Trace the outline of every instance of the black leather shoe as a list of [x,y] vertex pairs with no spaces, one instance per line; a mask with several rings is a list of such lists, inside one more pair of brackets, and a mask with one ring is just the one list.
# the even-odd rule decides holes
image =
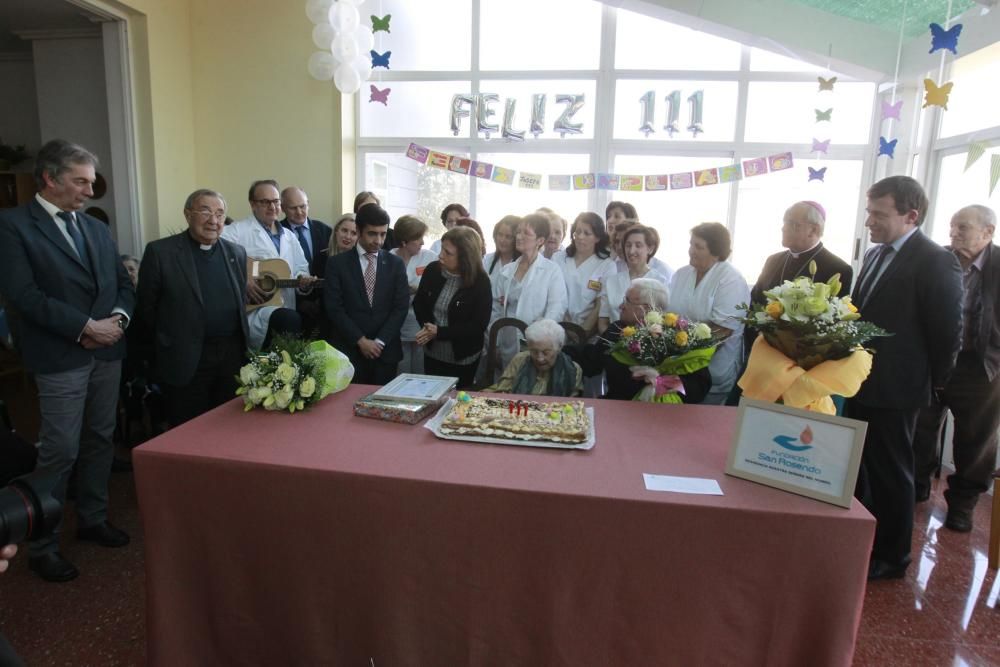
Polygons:
[[972,513],[972,509],[957,508],[949,507],[944,526],[954,532],[967,533],[973,529]]
[[79,574],[75,566],[63,557],[57,551],[39,556],[29,558],[29,569],[37,574],[45,581],[54,582],[67,582],[76,578]]
[[130,538],[128,534],[106,521],[91,527],[80,528],[77,532],[77,539],[95,542],[101,546],[115,548],[124,546],[130,543]]
[[904,577],[909,564],[908,562],[901,565],[891,563],[877,559],[873,559],[870,563],[867,577],[868,581],[891,579],[899,579]]

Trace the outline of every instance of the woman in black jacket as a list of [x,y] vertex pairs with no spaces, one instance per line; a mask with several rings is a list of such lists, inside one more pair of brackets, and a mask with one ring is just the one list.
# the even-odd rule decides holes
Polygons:
[[482,263],[481,242],[475,231],[466,227],[454,227],[443,235],[439,260],[431,263],[425,268],[413,302],[414,313],[421,328],[415,338],[417,343],[425,347],[424,366],[426,374],[458,377],[458,389],[471,387],[482,350],[484,333],[489,323],[492,304],[491,284]]

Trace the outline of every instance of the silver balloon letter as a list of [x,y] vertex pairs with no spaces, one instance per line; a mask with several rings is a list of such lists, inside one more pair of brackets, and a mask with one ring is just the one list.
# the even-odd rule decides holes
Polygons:
[[554,123],[554,130],[560,133],[561,138],[568,134],[582,134],[582,123],[573,123],[569,121],[582,106],[584,102],[584,94],[560,94],[556,96],[556,102],[567,105],[563,112]]
[[681,95],[681,90],[675,90],[665,97],[668,106],[667,121],[663,128],[671,138],[679,131],[679,119]]
[[639,98],[641,109],[640,122],[639,131],[644,133],[646,137],[655,132],[653,126],[653,122],[655,107],[655,92],[651,90]]
[[536,140],[540,134],[544,132],[544,125],[546,101],[546,94],[532,94],[532,108],[530,124],[530,130]]
[[[470,111],[474,102],[474,98],[470,95],[463,95],[457,94],[452,96],[450,116],[450,129],[456,137],[461,132],[461,118],[465,118],[470,116]],[[463,107],[468,104],[468,108]]]
[[703,97],[703,90],[698,90],[688,97],[688,101],[690,105],[690,123],[687,130],[692,132],[693,137],[697,138],[697,134],[703,132],[702,123]]
[[523,142],[525,137],[525,130],[515,130],[513,126],[516,107],[516,99],[508,97],[505,101],[505,108],[501,133],[502,137],[511,142]]
[[498,124],[489,122],[490,117],[494,116],[495,112],[491,107],[491,103],[499,100],[499,95],[492,93],[483,93],[478,95],[476,110],[476,122],[477,132],[484,132],[488,140],[491,133],[496,133],[499,129]]

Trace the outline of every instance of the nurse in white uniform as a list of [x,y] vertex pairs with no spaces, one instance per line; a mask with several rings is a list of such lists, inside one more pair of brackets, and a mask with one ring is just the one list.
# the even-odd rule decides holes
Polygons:
[[553,260],[562,271],[567,286],[567,312],[564,319],[581,326],[589,339],[597,333],[597,322],[599,313],[600,295],[607,279],[617,271],[608,248],[608,238],[603,221],[597,213],[583,212],[578,215],[571,228],[571,242],[567,249],[554,255]]
[[410,307],[400,333],[403,350],[403,358],[398,367],[398,373],[411,373],[424,374],[423,348],[416,343],[415,339],[420,328],[412,308],[413,299],[426,266],[437,259],[437,255],[429,250],[423,249],[424,237],[427,231],[427,224],[415,216],[403,215],[394,224],[394,241],[397,245],[389,252],[396,255],[405,263],[410,295]]
[[[278,216],[280,212],[280,199],[277,184],[272,181],[258,181],[252,186],[250,196],[252,215],[245,219],[234,222],[223,229],[222,238],[240,245],[245,248],[250,265],[247,276],[252,276],[254,268],[253,260],[280,258],[288,264],[292,276],[299,277],[302,283],[310,282],[309,266],[297,237],[292,231],[278,224]],[[274,306],[263,306],[248,313],[249,337],[248,346],[252,349],[260,349],[266,337],[271,316],[279,309]],[[294,312],[296,307],[296,288],[282,288],[283,307]]]
[[518,226],[522,220],[521,216],[509,215],[504,217],[495,224],[493,230],[493,238],[496,251],[484,255],[484,267],[490,279],[491,284],[497,280],[503,268],[510,263],[517,259],[520,255],[515,246],[515,238]]
[[739,372],[743,335],[742,312],[736,308],[740,303],[749,303],[750,291],[745,279],[728,260],[731,254],[731,238],[727,228],[719,223],[702,223],[692,228],[689,249],[690,264],[676,271],[670,285],[671,311],[692,320],[705,322],[711,326],[714,334],[729,334],[727,339],[718,346],[709,367],[712,378],[712,386],[703,404],[724,404]]
[[626,229],[621,237],[621,252],[626,264],[626,270],[615,273],[606,280],[601,294],[598,327],[599,332],[603,332],[611,322],[618,319],[620,305],[625,297],[625,293],[634,279],[641,278],[653,279],[665,285],[669,284],[669,277],[650,267],[650,262],[659,246],[659,236],[655,229],[637,224]]
[[[513,317],[521,320],[529,325],[540,319],[551,319],[559,322],[567,311],[567,298],[565,282],[558,266],[542,256],[541,252],[549,233],[549,222],[543,215],[533,213],[524,217],[517,231],[515,245],[521,256],[503,268],[497,280],[492,284],[493,302],[491,325],[500,318]],[[498,342],[501,369],[505,368],[520,349],[520,332],[511,326],[502,330]]]
[[[444,208],[441,212],[440,217],[445,232],[453,228],[459,219],[469,217],[469,212],[464,206],[458,203],[451,203]],[[436,258],[440,252],[441,246],[441,239],[436,239],[431,246],[430,251],[434,253]]]

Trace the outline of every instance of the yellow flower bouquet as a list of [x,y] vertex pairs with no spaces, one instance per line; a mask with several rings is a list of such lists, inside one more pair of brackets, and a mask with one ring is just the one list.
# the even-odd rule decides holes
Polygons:
[[[745,396],[833,414],[835,410],[830,395],[853,396],[867,377],[871,367],[871,355],[862,345],[874,337],[892,335],[875,325],[864,321],[849,296],[838,297],[841,287],[839,273],[824,283],[817,283],[809,276],[802,276],[765,292],[766,303],[741,307],[748,313],[743,323],[761,332],[752,349],[746,371],[738,382]],[[815,275],[815,262],[810,263],[810,275]]]
[[708,324],[701,322],[691,322],[671,312],[663,313],[654,310],[646,313],[643,326],[627,326],[623,328],[621,338],[612,345],[608,353],[619,363],[629,366],[634,378],[643,380],[647,383],[632,400],[676,404],[683,402],[680,395],[684,388],[678,376],[692,373],[708,366],[719,341],[714,335]]

